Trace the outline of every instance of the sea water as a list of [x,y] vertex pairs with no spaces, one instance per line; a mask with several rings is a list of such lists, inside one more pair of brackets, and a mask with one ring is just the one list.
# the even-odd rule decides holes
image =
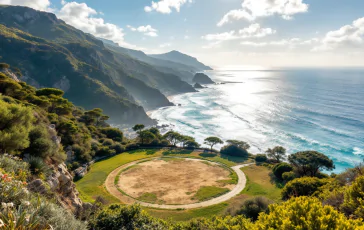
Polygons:
[[233,139],[247,141],[251,146],[250,153],[264,153],[266,149],[279,145],[284,146],[289,154],[305,150],[314,150],[324,153],[334,160],[336,167],[335,172],[339,172],[363,161],[364,155],[364,69],[296,69],[274,70],[235,70],[223,69],[205,72],[218,84],[212,85],[207,85],[205,89],[200,89],[195,93],[182,94],[172,97],[172,102],[182,106],[166,107],[152,112],[151,117],[158,120],[160,124],[168,124],[169,128],[194,137],[201,144],[207,136],[218,136],[224,140]]

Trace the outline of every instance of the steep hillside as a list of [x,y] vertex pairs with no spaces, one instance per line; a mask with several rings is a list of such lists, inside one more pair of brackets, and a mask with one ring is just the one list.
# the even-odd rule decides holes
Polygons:
[[200,62],[195,58],[182,53],[178,51],[173,51],[163,54],[153,54],[149,55],[150,57],[159,58],[157,59],[167,60],[175,62],[184,64],[185,65],[191,66],[199,70],[212,70],[212,68],[208,66],[207,66]]
[[78,105],[89,109],[95,107],[99,107],[105,110],[111,117],[113,121],[122,124],[133,124],[146,121],[149,125],[154,123],[145,113],[142,107],[135,104],[133,98],[122,86],[117,84],[108,76],[94,66],[80,61],[75,58],[69,50],[64,47],[34,36],[16,29],[10,29],[0,24],[0,39],[2,43],[0,50],[2,55],[0,60],[5,60],[10,64],[22,70],[24,74],[21,79],[26,81],[39,88],[44,87],[55,87],[60,88],[66,92],[66,97]]
[[[128,64],[116,58],[113,52],[103,46],[103,42],[68,25],[51,13],[41,12],[26,7],[0,6],[0,21],[3,25],[2,32],[6,53],[1,57],[14,66],[18,66],[25,75],[24,80],[37,87],[49,86],[62,88],[66,92],[66,96],[77,104],[87,108],[98,106],[104,109],[116,122],[132,124],[137,121],[149,123],[153,123],[146,115],[142,108],[136,104],[142,105],[148,109],[172,105],[160,91],[149,84],[143,79],[130,76],[131,71],[125,71],[124,67]],[[104,96],[97,96],[98,100],[92,100],[94,97],[80,97],[83,93],[96,94],[107,91]],[[17,55],[17,49],[26,43],[28,49],[21,49],[22,55]],[[115,100],[122,100],[123,107],[113,105]],[[125,107],[134,107],[138,110],[130,111]],[[43,51],[44,47],[47,47],[47,52]],[[58,69],[63,63],[67,64]],[[12,44],[6,45],[11,40]],[[101,86],[102,90],[96,90]]]
[[[195,91],[191,85],[187,84],[184,80],[189,81],[191,77],[196,70],[192,67],[187,66],[177,63],[156,59],[148,56],[142,52],[125,48],[105,42],[106,43],[106,47],[112,51],[115,57],[115,61],[128,73],[136,78],[141,80],[151,86],[158,89],[165,94],[168,95],[187,92],[193,92]],[[188,74],[186,78],[178,69],[180,69]],[[165,69],[169,69],[169,71],[164,71]]]

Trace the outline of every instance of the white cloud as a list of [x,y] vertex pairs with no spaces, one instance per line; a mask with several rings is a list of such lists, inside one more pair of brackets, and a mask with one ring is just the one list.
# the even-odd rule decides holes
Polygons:
[[190,39],[190,36],[186,35],[184,37],[185,41],[186,40]]
[[221,41],[214,41],[216,42],[211,42],[204,46],[201,47],[204,49],[209,49],[216,48],[220,47]]
[[276,30],[274,30],[270,28],[262,28],[259,24],[255,23],[257,24],[252,24],[248,27],[242,29],[238,31],[233,30],[229,32],[220,33],[216,34],[208,34],[204,36],[201,38],[209,41],[224,41],[242,39],[256,37],[254,38],[259,38],[274,34],[276,33]]
[[180,11],[181,6],[187,3],[191,3],[193,1],[191,0],[160,0],[157,2],[152,1],[151,5],[149,6],[145,6],[144,10],[147,12],[157,11],[158,12],[164,14],[170,14],[174,8],[177,12],[181,12]]
[[155,29],[150,25],[144,26],[140,26],[136,28],[129,25],[127,26],[130,30],[135,32],[136,31],[142,33],[147,36],[153,37],[157,37],[158,36],[157,32],[159,31]]
[[93,34],[94,36],[114,41],[120,45],[130,48],[135,48],[142,49],[130,44],[129,44],[124,41],[124,36],[123,29],[114,24],[109,23],[105,22],[103,18],[93,16],[101,15],[97,11],[90,7],[86,3],[68,2],[62,2],[63,6],[59,12],[57,12],[57,16],[63,20],[67,23],[87,33]]
[[12,5],[25,6],[38,10],[45,11],[50,11],[50,8],[49,8],[51,4],[49,0],[0,0],[0,4],[8,5]]
[[245,19],[249,21],[253,21],[259,17],[265,17],[275,15],[280,15],[283,19],[287,20],[291,20],[295,14],[307,12],[309,5],[304,3],[303,4],[303,0],[243,0],[242,7],[241,9],[237,9],[229,11],[228,13],[224,15],[222,19],[218,22],[217,26],[221,26],[231,21],[236,20]]
[[337,49],[356,49],[359,47],[364,47],[364,17],[356,20],[350,25],[346,25],[337,30],[328,32],[325,36],[321,41],[321,44],[313,48],[313,51],[325,51]]
[[169,47],[173,44],[169,43],[165,43],[163,44],[162,44],[158,47],[163,48]]
[[290,39],[285,39],[273,41],[260,42],[248,41],[243,41],[239,44],[246,46],[260,47],[273,46],[285,46],[292,49],[298,46],[311,45],[316,43],[319,42],[319,39],[315,38],[306,40],[303,40],[299,38],[292,38]]

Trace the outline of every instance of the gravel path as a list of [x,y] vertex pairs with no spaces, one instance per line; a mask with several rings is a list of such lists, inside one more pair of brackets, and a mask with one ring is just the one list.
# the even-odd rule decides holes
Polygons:
[[[114,183],[116,177],[120,171],[124,169],[134,165],[142,161],[146,161],[143,159],[141,160],[132,162],[121,166],[111,172],[108,176],[105,182],[105,186],[108,192],[112,195],[117,198],[123,203],[128,204],[132,204],[137,203],[143,206],[148,207],[164,209],[189,209],[206,207],[224,202],[232,198],[237,195],[245,188],[246,182],[246,178],[244,173],[240,169],[251,164],[244,164],[231,167],[231,169],[235,171],[238,177],[238,182],[234,188],[229,192],[221,196],[205,201],[197,203],[191,204],[179,205],[175,205],[153,204],[140,201],[134,199],[121,193],[117,188]],[[151,158],[148,160],[160,159],[159,158]]]

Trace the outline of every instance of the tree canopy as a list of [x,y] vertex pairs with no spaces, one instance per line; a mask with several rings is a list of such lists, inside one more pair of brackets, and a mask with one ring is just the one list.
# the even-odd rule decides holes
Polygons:
[[206,138],[204,142],[205,144],[210,146],[210,150],[212,151],[213,146],[215,146],[217,144],[222,144],[224,143],[220,138],[216,137],[210,137]]
[[284,147],[280,146],[277,146],[272,149],[269,148],[266,152],[269,158],[273,159],[279,163],[280,162],[285,159],[286,155],[286,149]]
[[302,152],[298,152],[289,156],[288,159],[291,164],[297,169],[298,173],[302,176],[308,175],[309,176],[315,176],[320,172],[318,171],[324,169],[327,170],[331,170],[335,169],[334,162],[325,155],[316,151],[304,151]]

